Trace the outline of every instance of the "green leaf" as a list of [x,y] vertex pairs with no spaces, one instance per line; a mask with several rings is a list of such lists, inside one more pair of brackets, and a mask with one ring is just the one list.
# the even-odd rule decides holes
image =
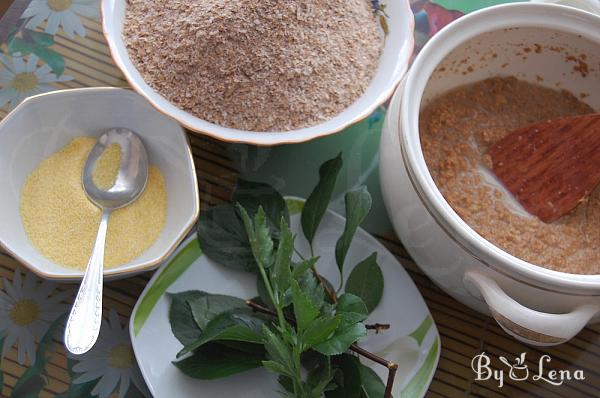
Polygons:
[[362,364],[359,364],[362,394],[362,398],[383,398],[385,394],[386,386],[379,376],[370,368]]
[[273,262],[273,249],[274,245],[271,237],[269,228],[266,221],[266,215],[262,207],[259,208],[254,218],[255,232],[255,241],[250,241],[256,261],[263,265],[265,269],[270,267]]
[[336,315],[335,306],[336,305],[329,302],[326,302],[322,304],[321,311],[320,310],[321,315]]
[[57,52],[45,47],[36,47],[33,51],[34,55],[35,54],[48,65],[56,76],[60,76],[64,73],[65,65],[65,60],[62,55]]
[[233,194],[232,203],[239,203],[243,206],[252,218],[261,206],[265,213],[271,227],[276,229],[279,227],[282,216],[288,225],[290,221],[288,209],[285,201],[281,194],[271,186],[267,184],[258,182],[253,182],[239,179]]
[[284,375],[289,377],[293,377],[293,376],[286,367],[279,363],[274,361],[263,361],[262,364],[265,369],[271,373]]
[[332,385],[331,381],[333,377],[333,373],[331,369],[331,358],[317,353],[313,351],[310,351],[318,355],[317,360],[310,369],[307,367],[308,374],[305,382],[311,387],[311,395],[314,397],[322,397],[324,392],[329,390],[334,389],[335,385]]
[[321,370],[317,370],[309,373],[307,377],[307,383],[312,387],[311,394],[312,397],[321,398],[325,392],[335,390],[338,386],[332,383],[333,375],[332,371],[326,372]]
[[[284,389],[282,394],[280,394],[284,397],[293,397],[293,382],[291,378],[283,375],[278,377],[278,382],[280,386]],[[285,395],[286,392],[291,394]]]
[[319,315],[319,307],[315,306],[301,290],[297,281],[293,279],[291,286],[292,296],[292,300],[297,327],[299,334],[301,334]]
[[28,29],[23,29],[23,35],[27,40],[29,42],[34,42],[37,46],[42,47],[47,47],[51,46],[55,43],[53,35],[44,32],[40,32]]
[[336,308],[338,312],[353,313],[360,314],[362,318],[361,321],[367,318],[368,313],[367,307],[363,300],[359,297],[353,294],[349,293],[345,293],[338,297],[338,302]]
[[253,355],[246,352],[242,352],[220,345],[212,344],[208,344],[195,351],[193,355],[180,361],[172,362],[175,366],[188,376],[197,379],[209,380],[222,378],[247,371],[261,366],[264,359],[264,355]]
[[302,366],[308,371],[314,370],[323,366],[325,362],[329,357],[317,352],[318,351],[310,350],[302,354],[301,361]]
[[357,265],[351,273],[346,283],[345,291],[353,294],[361,298],[367,306],[369,313],[373,311],[378,305],[382,297],[384,289],[384,281],[381,269],[377,262],[377,253],[375,252]]
[[336,243],[335,252],[336,262],[341,274],[343,276],[343,268],[345,259],[355,233],[357,229],[369,212],[372,204],[372,200],[367,188],[364,186],[356,190],[346,193],[345,198],[346,221],[344,231],[342,235]]
[[334,381],[338,387],[334,390],[326,392],[325,396],[328,398],[360,398],[362,390],[361,389],[361,382],[360,363],[357,357],[347,354],[337,356],[332,359],[332,367],[337,370],[334,375]]
[[285,343],[280,336],[271,331],[267,326],[263,326],[263,335],[264,337],[263,342],[269,358],[274,361],[283,365],[287,369],[292,369],[293,367],[292,354],[289,347]]
[[303,261],[295,265],[295,266],[292,272],[292,277],[297,280],[303,276],[307,270],[311,269],[315,266],[319,259],[319,257],[313,257],[311,258]]
[[53,338],[59,328],[63,327],[66,318],[68,314],[64,313],[52,322],[48,329],[40,341],[36,353],[36,360],[21,376],[15,385],[12,391],[11,398],[22,398],[37,397],[46,384],[45,379],[41,376],[44,374],[50,350],[53,343]]
[[249,272],[258,272],[258,270],[246,232],[244,225],[235,208],[229,204],[215,206],[205,211],[204,211],[200,217],[197,228],[198,234],[198,238],[201,248],[208,257],[221,265],[232,268]]
[[178,358],[210,342],[223,341],[236,341],[259,344],[262,344],[262,336],[260,332],[265,320],[250,310],[248,309],[239,309],[220,314],[209,322],[203,332],[201,338],[185,346],[177,355]]
[[12,54],[20,54],[24,56],[29,54],[33,52],[35,48],[33,44],[26,41],[21,38],[17,37],[13,37],[8,44],[8,52]]
[[303,293],[311,302],[315,307],[321,308],[324,302],[325,298],[325,294],[323,286],[319,284],[315,278],[312,273],[305,273],[298,282]]
[[275,262],[271,279],[272,279],[275,290],[281,295],[287,290],[290,285],[291,275],[291,262],[294,246],[294,237],[287,224],[282,217],[280,225],[280,238],[275,258]]
[[204,292],[194,291],[189,291],[171,295],[171,303],[169,311],[169,320],[172,332],[179,341],[185,346],[199,339],[203,333],[200,328],[194,321],[192,311],[187,299],[203,296]]
[[258,354],[264,357],[266,353],[264,346],[261,344],[250,343],[235,341],[219,341],[214,343],[220,345],[221,345],[235,350],[251,354]]
[[306,329],[306,330],[302,336],[303,341],[309,348],[316,347],[325,342],[330,338],[339,325],[341,320],[341,316],[323,316],[313,321]]
[[200,329],[204,330],[210,322],[219,315],[223,313],[239,309],[247,309],[246,301],[236,297],[226,295],[212,294],[201,292],[205,294],[200,296],[188,299],[188,301],[194,321]]
[[285,309],[292,304],[292,295],[291,288],[288,288],[282,296],[280,304],[281,307]]
[[267,225],[265,211],[260,206],[254,217],[254,224],[252,221],[247,211],[238,203],[237,207],[241,215],[255,261],[261,265],[265,269],[269,268],[273,262],[273,241],[270,235],[269,227]]
[[311,245],[322,218],[326,211],[332,196],[338,176],[343,164],[341,152],[336,158],[329,160],[322,164],[319,170],[320,180],[309,196],[304,205],[301,217],[301,223],[304,234],[309,243]]
[[336,314],[339,314],[343,318],[339,327],[344,329],[364,320],[368,317],[368,312],[367,307],[361,298],[349,293],[345,293],[338,298],[338,302],[336,308]]
[[367,335],[367,331],[365,327],[362,323],[357,323],[347,328],[343,329],[341,328],[337,330],[331,338],[314,347],[315,350],[325,355],[329,355],[329,356],[342,354],[347,351],[350,346],[361,338]]

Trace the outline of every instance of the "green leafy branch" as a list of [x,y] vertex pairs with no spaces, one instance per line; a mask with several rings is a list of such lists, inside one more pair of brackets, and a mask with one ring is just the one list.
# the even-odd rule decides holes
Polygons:
[[[310,256],[303,256],[295,246],[296,237],[291,233],[288,209],[282,196],[268,184],[240,181],[233,195],[235,205],[227,204],[213,207],[204,213],[198,225],[198,237],[202,248],[207,256],[221,265],[256,274],[258,297],[249,300],[197,291],[184,292],[173,295],[169,315],[172,330],[183,346],[174,364],[188,376],[203,379],[221,378],[261,366],[278,376],[282,395],[304,398],[329,397],[390,397],[397,365],[366,351],[356,344],[371,328],[378,332],[390,327],[384,324],[364,325],[369,313],[378,305],[383,293],[383,277],[374,253],[356,265],[344,285],[344,267],[354,234],[371,207],[371,198],[365,187],[346,193],[346,225],[336,244],[335,255],[341,282],[337,289],[318,273],[317,266],[319,259],[315,254],[314,242],[318,237],[318,229],[334,191],[337,178],[342,166],[342,160],[339,156],[321,165],[319,182],[306,201],[301,214],[302,231],[310,246]],[[371,369],[361,364],[357,357],[348,351],[376,362],[390,369],[386,386]]]

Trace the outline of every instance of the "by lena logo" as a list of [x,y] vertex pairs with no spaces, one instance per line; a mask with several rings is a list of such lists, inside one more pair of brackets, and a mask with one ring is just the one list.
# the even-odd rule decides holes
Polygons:
[[495,369],[491,367],[491,361],[490,357],[487,353],[483,352],[474,357],[471,363],[472,368],[476,375],[475,381],[494,380],[498,382],[498,388],[504,387],[504,382],[507,378],[514,381],[522,381],[527,380],[531,377],[532,381],[542,381],[555,386],[561,386],[565,381],[574,380],[585,380],[585,376],[583,370],[562,370],[546,369],[551,362],[550,355],[542,355],[539,359],[536,369],[530,369],[525,362],[527,353],[523,353],[515,359],[513,364],[505,356],[500,356],[499,359],[508,369]]
[[529,377],[529,371],[528,367],[525,362],[526,353],[522,353],[521,356],[516,358],[514,365],[509,362],[503,355],[499,357],[500,361],[506,365],[510,369],[509,374],[510,379],[517,381],[527,380]]

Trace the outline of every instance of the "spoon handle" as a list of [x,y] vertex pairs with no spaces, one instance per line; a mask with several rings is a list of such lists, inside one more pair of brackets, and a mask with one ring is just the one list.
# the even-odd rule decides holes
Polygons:
[[102,215],[98,232],[95,244],[81,284],[66,325],[64,339],[66,348],[73,354],[80,355],[85,353],[91,349],[95,343],[98,337],[102,320],[103,265],[106,236],[110,210],[104,210]]

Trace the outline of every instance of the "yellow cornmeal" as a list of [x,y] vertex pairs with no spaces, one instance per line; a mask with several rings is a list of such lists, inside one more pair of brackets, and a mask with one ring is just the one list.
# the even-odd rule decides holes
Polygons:
[[[101,212],[86,196],[82,186],[82,171],[88,155],[97,140],[87,137],[80,137],[73,140],[65,147],[41,162],[39,166],[30,174],[22,188],[20,206],[22,220],[26,232],[34,246],[46,257],[59,264],[69,267],[81,269],[87,265],[97,233]],[[112,267],[129,262],[139,256],[155,242],[165,224],[167,200],[163,176],[158,167],[150,166],[147,185],[141,196],[129,206],[113,212],[110,216],[105,253],[105,267]],[[101,158],[105,158],[103,162],[98,161],[95,172],[100,182],[112,186],[116,174],[113,162],[120,162],[120,146],[117,153],[109,147]],[[104,170],[104,166],[113,170],[112,179],[110,170]]]
[[96,187],[105,190],[112,188],[116,180],[121,163],[122,157],[121,148],[119,144],[113,143],[107,147],[97,160],[96,165],[92,174],[92,179]]

